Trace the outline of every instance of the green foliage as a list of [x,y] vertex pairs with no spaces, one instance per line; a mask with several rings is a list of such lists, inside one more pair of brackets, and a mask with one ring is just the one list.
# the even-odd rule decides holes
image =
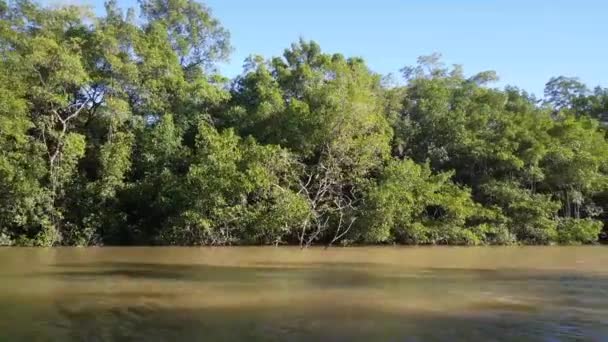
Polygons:
[[585,117],[577,119],[571,116],[567,117],[557,122],[549,131],[551,139],[548,151],[541,164],[546,174],[544,185],[563,201],[563,216],[579,218],[583,215],[594,216],[588,209],[588,205],[593,205],[591,198],[596,194],[606,189],[608,185],[606,174],[608,170],[608,144],[603,133],[598,129],[598,124],[595,120]]
[[481,226],[481,221],[491,219],[492,212],[483,208],[472,201],[469,191],[450,182],[451,173],[433,174],[428,164],[417,164],[410,160],[402,161],[391,161],[386,167],[379,178],[379,182],[370,189],[365,201],[364,218],[361,228],[363,242],[395,242],[419,244],[479,244],[486,241],[486,228]]
[[558,229],[558,242],[562,244],[587,244],[596,242],[602,228],[602,223],[591,219],[577,219],[568,218],[561,220]]
[[[556,241],[559,217],[589,218],[598,215],[604,205],[594,203],[593,198],[605,189],[607,177],[606,154],[608,150],[605,135],[596,121],[586,116],[575,117],[557,105],[551,110],[536,106],[536,100],[514,88],[503,91],[481,87],[477,79],[492,79],[485,74],[466,79],[459,68],[446,69],[434,58],[421,59],[423,65],[404,70],[409,78],[403,97],[403,104],[393,122],[395,129],[395,150],[398,155],[408,155],[418,162],[430,161],[432,168],[440,172],[455,170],[454,179],[472,188],[474,199],[487,207],[496,206],[503,214],[508,231],[524,243],[551,243]],[[550,83],[549,93],[560,97],[560,79]],[[574,97],[580,99],[584,94],[581,89]]]
[[192,0],[148,0],[141,2],[141,9],[144,17],[151,21],[161,23],[166,29],[172,49],[179,58],[182,65],[186,70],[190,70],[197,66],[212,66],[215,61],[227,59],[230,51],[229,34],[211,14],[209,9],[200,3]]
[[509,231],[515,235],[519,241],[532,244],[547,244],[555,240],[556,236],[557,222],[555,219],[559,208],[559,203],[551,200],[550,196],[533,193],[529,190],[521,188],[512,182],[499,182],[493,181],[483,185],[483,191],[485,195],[487,203],[498,206],[507,218],[507,224]]
[[284,52],[283,58],[275,58],[267,62],[258,57],[251,58],[246,73],[237,79],[233,88],[233,105],[225,119],[227,124],[236,126],[243,135],[251,135],[263,143],[279,144],[307,157],[320,153],[329,146],[338,153],[347,156],[354,172],[363,172],[376,165],[388,155],[391,131],[383,112],[383,100],[381,96],[380,77],[370,71],[361,59],[354,58],[348,59],[338,54],[323,54],[316,43],[301,41]]
[[192,0],[141,0],[138,20],[133,9],[122,11],[114,0],[105,3],[106,14],[98,17],[85,8],[74,6],[43,7],[27,0],[0,3],[0,245],[36,246],[126,244],[301,244],[397,243],[410,244],[509,244],[594,243],[608,219],[608,145],[605,128],[608,117],[608,90],[599,87],[591,91],[576,79],[560,76],[547,82],[544,102],[514,87],[491,89],[486,86],[498,78],[494,71],[486,71],[467,77],[461,66],[446,67],[438,54],[420,57],[417,66],[402,68],[405,84],[400,85],[371,71],[362,59],[323,52],[316,42],[300,40],[273,59],[254,55],[246,60],[244,72],[231,82],[217,73],[217,63],[227,59],[230,51],[229,33],[203,4]]
[[97,183],[99,194],[102,198],[111,198],[116,195],[116,191],[124,187],[124,180],[125,174],[131,169],[131,156],[132,152],[133,136],[128,133],[119,132],[110,140],[100,147],[100,173],[98,183]]
[[184,206],[177,215],[168,219],[167,230],[161,231],[160,243],[183,244],[227,244],[245,241],[252,243],[279,243],[307,214],[306,204],[298,194],[291,192],[288,188],[292,171],[290,168],[292,163],[290,154],[276,146],[261,146],[251,139],[242,140],[231,130],[219,132],[206,123],[200,123],[197,137],[194,157],[181,191],[185,197]]
[[545,92],[546,102],[552,105],[555,109],[559,110],[565,108],[571,107],[573,103],[584,97],[588,91],[587,87],[576,78],[562,76],[557,77],[552,77],[547,83],[545,87]]

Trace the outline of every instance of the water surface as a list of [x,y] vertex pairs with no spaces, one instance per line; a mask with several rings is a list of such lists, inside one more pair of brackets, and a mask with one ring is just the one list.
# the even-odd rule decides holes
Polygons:
[[355,248],[314,249],[252,248],[80,248],[36,249],[0,248],[0,341],[238,341],[471,341],[608,341],[608,249],[604,247],[407,248]]

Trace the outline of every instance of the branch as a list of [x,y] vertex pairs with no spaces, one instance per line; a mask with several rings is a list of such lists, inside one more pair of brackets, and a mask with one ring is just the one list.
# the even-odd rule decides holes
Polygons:
[[336,234],[332,240],[329,244],[328,247],[332,246],[332,244],[340,239],[347,234],[356,220],[356,218],[352,218],[351,221],[346,229],[340,234],[338,234],[339,230],[336,233]]
[[64,123],[66,123],[72,119],[79,115],[79,114],[91,100],[90,99],[85,100],[76,111],[64,119]]

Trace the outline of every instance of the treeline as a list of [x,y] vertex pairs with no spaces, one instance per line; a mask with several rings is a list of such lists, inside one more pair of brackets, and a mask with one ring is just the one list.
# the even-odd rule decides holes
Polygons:
[[548,82],[544,99],[538,99],[517,88],[493,89],[487,85],[497,78],[493,71],[466,77],[460,66],[445,67],[436,55],[421,57],[417,66],[404,68],[401,86],[371,71],[362,59],[324,53],[315,42],[298,41],[277,58],[249,57],[242,74],[232,81],[218,74],[215,65],[230,55],[229,34],[204,6],[192,0],[142,0],[138,14],[118,8],[115,0],[106,3],[105,16],[97,17],[80,6],[46,8],[26,0],[0,2],[0,245],[106,245],[161,244],[198,245],[243,244],[351,244],[364,243],[432,244],[562,244],[598,242],[608,218],[608,143],[602,121],[608,119],[608,89],[589,90],[574,78],[558,77]]

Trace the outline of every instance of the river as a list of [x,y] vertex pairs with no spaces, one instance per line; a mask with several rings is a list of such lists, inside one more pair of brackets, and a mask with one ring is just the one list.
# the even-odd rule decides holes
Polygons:
[[474,247],[399,248],[395,247],[309,249],[260,247],[218,248],[58,248],[52,249],[0,248],[0,341],[410,341],[608,341],[608,248],[599,247]]

